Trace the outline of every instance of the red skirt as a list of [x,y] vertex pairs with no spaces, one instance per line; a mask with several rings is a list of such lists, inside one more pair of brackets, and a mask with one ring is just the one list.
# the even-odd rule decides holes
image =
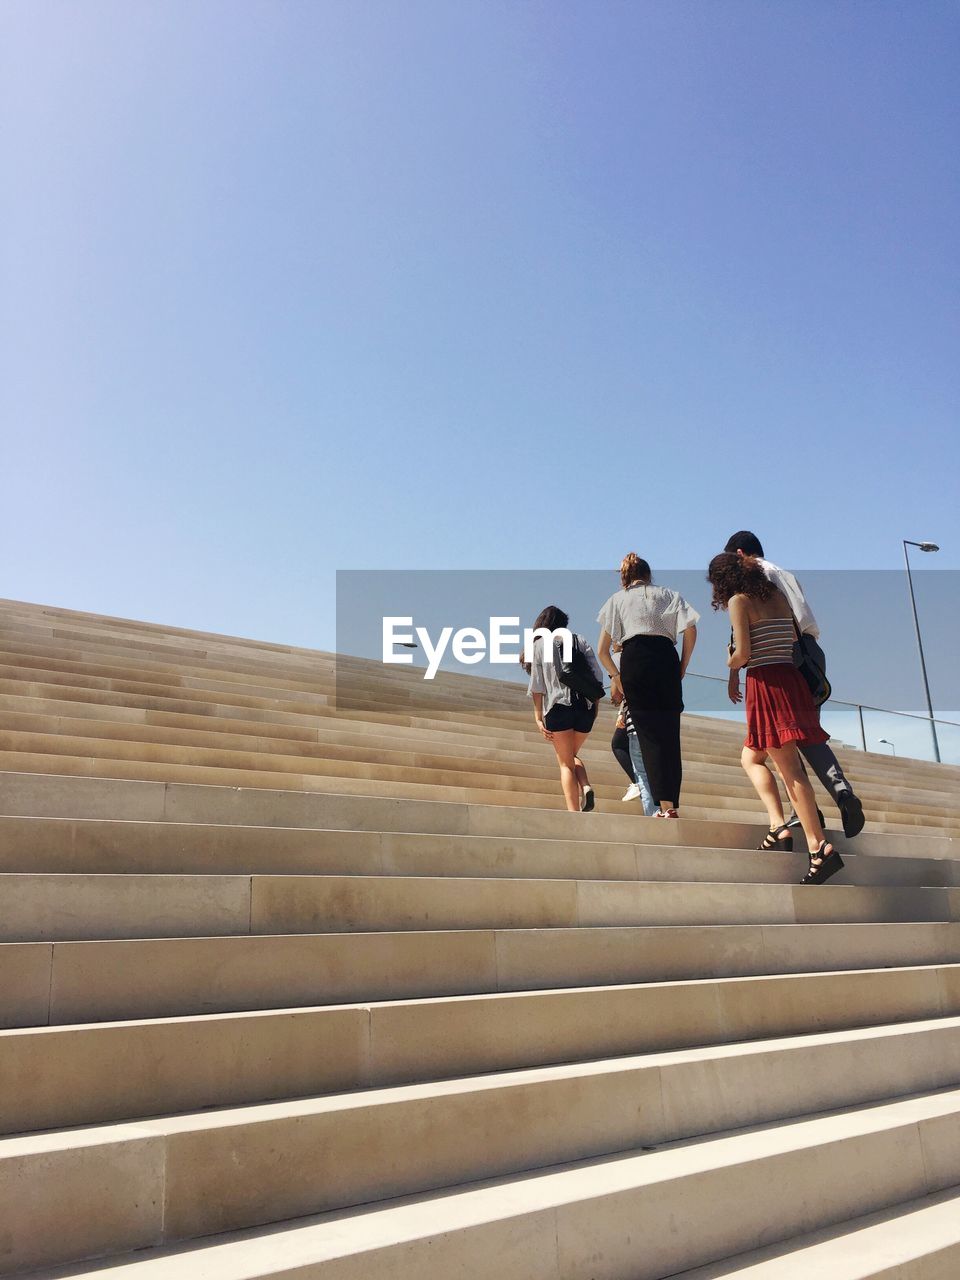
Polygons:
[[748,670],[745,697],[748,734],[744,745],[755,750],[778,748],[793,742],[804,744],[826,743],[830,737],[819,724],[819,714],[808,686],[795,666],[783,662]]

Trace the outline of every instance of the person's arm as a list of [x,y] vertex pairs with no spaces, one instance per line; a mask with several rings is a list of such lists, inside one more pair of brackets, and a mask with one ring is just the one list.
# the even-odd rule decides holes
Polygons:
[[737,595],[730,600],[729,610],[733,634],[733,649],[728,656],[727,664],[731,671],[737,672],[745,667],[751,656],[748,601],[745,596]]
[[680,663],[680,669],[681,679],[684,677],[694,650],[697,638],[697,627],[695,623],[688,626],[682,633],[682,643]]
[[535,647],[531,659],[531,664],[528,694],[533,700],[535,722],[540,733],[550,741],[552,734],[546,729],[543,718],[543,701],[546,690],[542,661],[542,653]]
[[796,576],[791,572],[769,562],[763,561],[762,565],[766,575],[785,595],[801,632],[812,635],[815,639],[819,638],[820,632],[818,624]]
[[802,634],[808,634],[819,640],[820,632],[818,624],[811,608],[796,577],[792,573],[784,576],[788,577],[796,595],[795,601],[791,600],[798,625]]
[[612,639],[607,629],[602,629],[598,640],[597,655],[602,666],[611,677],[610,690],[612,703],[617,706],[623,701],[623,694],[619,674],[611,654]]
[[681,679],[685,676],[697,639],[697,624],[701,615],[678,593],[673,592],[673,607],[676,613],[676,633],[682,637],[680,664]]
[[543,699],[544,693],[537,691],[532,693],[532,697],[534,705],[535,722],[539,731],[546,740],[552,740],[553,734],[546,728],[543,717]]

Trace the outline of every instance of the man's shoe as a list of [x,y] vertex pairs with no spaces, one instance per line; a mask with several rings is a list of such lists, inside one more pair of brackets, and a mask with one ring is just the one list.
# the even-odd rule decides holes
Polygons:
[[847,839],[855,837],[863,830],[865,823],[865,818],[861,801],[854,793],[850,792],[838,800],[838,805],[841,815],[844,834]]
[[621,798],[623,802],[633,801],[639,798],[641,793],[637,783],[632,783]]
[[[801,820],[797,814],[793,813],[789,819],[784,825],[789,828],[794,829],[802,828]],[[825,817],[818,807],[817,811],[818,819],[822,828],[825,828]]]

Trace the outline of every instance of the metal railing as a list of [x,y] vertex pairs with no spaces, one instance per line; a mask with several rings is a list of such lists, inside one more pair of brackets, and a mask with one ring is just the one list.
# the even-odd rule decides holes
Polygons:
[[[832,699],[821,707],[821,722],[832,738],[849,747],[899,757],[935,761],[938,752],[943,763],[960,764],[960,722],[920,714],[875,707],[870,705]],[[743,720],[743,706],[730,703],[727,694],[727,679],[688,671],[684,684],[684,699],[688,712],[732,720]]]

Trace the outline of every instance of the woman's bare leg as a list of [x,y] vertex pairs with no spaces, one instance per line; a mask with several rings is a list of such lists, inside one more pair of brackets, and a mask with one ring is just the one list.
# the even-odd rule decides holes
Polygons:
[[[795,811],[800,819],[808,844],[808,849],[811,854],[817,853],[824,838],[824,832],[818,817],[815,794],[807,776],[802,767],[796,743],[792,743],[777,749],[771,749],[769,753],[782,777]],[[827,844],[824,854],[832,853],[832,846]]]
[[581,807],[580,786],[577,775],[577,761],[576,754],[579,743],[583,736],[572,730],[553,732],[552,740],[560,770],[561,784],[568,811],[579,812]]
[[586,769],[582,761],[579,756],[579,752],[588,738],[590,734],[577,732],[574,734],[575,744],[574,764],[577,780],[581,790],[590,785]]
[[771,831],[784,825],[784,813],[780,793],[775,778],[765,764],[767,753],[744,746],[741,756],[741,764],[754,786],[767,811]]

